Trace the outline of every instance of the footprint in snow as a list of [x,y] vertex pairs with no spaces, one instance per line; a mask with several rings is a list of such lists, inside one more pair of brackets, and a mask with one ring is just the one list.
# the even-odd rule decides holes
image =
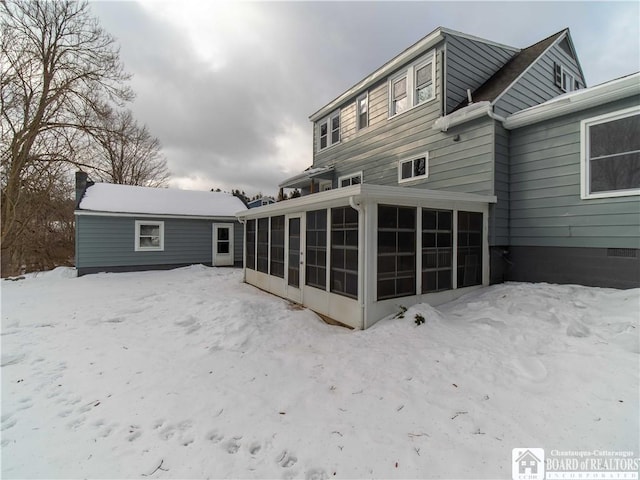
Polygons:
[[262,447],[260,443],[258,442],[253,442],[249,447],[249,452],[251,455],[255,455],[260,451]]
[[297,457],[286,450],[284,450],[281,455],[280,455],[276,461],[281,467],[286,468],[292,467],[296,462],[297,464]]
[[218,443],[222,440],[224,439],[224,435],[220,434],[217,430],[213,430],[206,435],[206,438],[213,443]]
[[330,477],[329,476],[323,469],[309,469],[305,474],[305,480],[326,480]]
[[240,446],[239,440],[243,438],[241,436],[239,437],[234,437],[226,443],[225,448],[228,454],[233,454],[237,453],[240,448],[241,444]]
[[4,431],[16,425],[17,421],[15,418],[8,418],[4,420],[3,419],[0,429],[0,431]]

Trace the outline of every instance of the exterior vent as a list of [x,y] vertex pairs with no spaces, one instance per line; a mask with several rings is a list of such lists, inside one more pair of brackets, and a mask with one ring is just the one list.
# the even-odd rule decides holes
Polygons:
[[628,248],[607,248],[607,257],[633,258],[638,258],[638,249]]

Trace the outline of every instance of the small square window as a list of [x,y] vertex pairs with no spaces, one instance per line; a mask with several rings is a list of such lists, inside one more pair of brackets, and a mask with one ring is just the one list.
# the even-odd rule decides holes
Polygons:
[[353,185],[362,184],[362,172],[357,172],[359,173],[354,173],[347,175],[339,177],[338,184],[341,188],[346,187]]
[[399,183],[416,179],[428,177],[428,154],[415,158],[404,160],[399,163]]
[[160,221],[135,221],[135,238],[134,251],[164,251],[164,222]]

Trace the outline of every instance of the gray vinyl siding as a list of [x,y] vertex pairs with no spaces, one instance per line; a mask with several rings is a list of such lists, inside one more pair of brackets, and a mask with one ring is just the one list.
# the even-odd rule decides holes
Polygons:
[[497,71],[516,53],[512,50],[508,50],[497,46],[452,35],[446,35],[446,109],[448,114],[457,106],[467,98],[467,89],[474,91],[491,77]]
[[489,241],[491,245],[508,245],[509,241],[509,135],[509,131],[505,130],[501,123],[495,121],[495,194],[497,198],[497,204],[491,205],[490,212],[491,217]]
[[580,196],[581,182],[580,120],[612,112],[640,104],[640,97],[636,96],[606,105],[513,130],[510,139],[510,244],[516,246],[598,247],[603,248],[640,248],[640,196],[633,196],[582,200]]
[[[145,218],[79,215],[76,218],[76,268],[137,266],[174,265],[194,264],[201,263],[211,265],[212,259],[212,249],[213,223],[226,223],[222,221],[163,218]],[[155,252],[136,252],[134,246],[136,220],[157,221],[164,221],[164,250]],[[234,258],[237,265],[242,263],[243,243],[243,228],[239,222],[233,220],[234,228]]]
[[542,103],[564,93],[554,82],[554,62],[559,63],[579,81],[581,85],[586,85],[576,61],[561,48],[556,43],[544,54],[533,63],[523,76],[500,97],[495,104],[494,111],[497,115],[505,116],[535,105]]
[[[351,108],[352,102],[341,108],[342,139],[340,143],[315,154],[314,167],[335,165],[335,180],[344,175],[362,171],[364,183],[383,185],[445,190],[482,194],[494,194],[493,143],[493,121],[486,117],[450,129],[447,133],[432,129],[433,122],[440,117],[441,55],[436,55],[436,99],[391,118],[388,117],[389,100],[388,93],[388,84],[386,80],[369,89],[369,126],[355,133],[348,126],[355,123],[355,107]],[[398,162],[424,154],[429,153],[429,178],[398,184]],[[456,142],[452,138],[459,134],[460,140]]]

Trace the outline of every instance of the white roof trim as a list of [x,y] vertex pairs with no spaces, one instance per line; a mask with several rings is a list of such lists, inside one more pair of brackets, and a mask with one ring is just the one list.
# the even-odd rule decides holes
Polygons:
[[497,203],[496,196],[437,190],[390,186],[384,186],[368,184],[360,184],[312,194],[236,213],[237,217],[242,219],[257,218],[273,215],[306,211],[345,204],[349,197],[355,197],[356,202],[362,199],[372,199],[392,203],[404,200],[438,201],[480,203]]
[[341,95],[311,115],[309,119],[314,122],[324,117],[333,111],[349,98],[372,85],[379,80],[386,77],[403,64],[409,61],[414,57],[433,48],[438,43],[444,39],[442,27],[439,27],[428,35],[413,45],[408,48],[368,76],[363,79]]
[[640,95],[640,72],[628,76],[585,89],[577,90],[560,96],[543,103],[515,113],[506,118],[503,123],[505,128],[513,129],[532,124],[563,115],[608,103],[635,95]]
[[110,217],[143,218],[179,219],[188,220],[201,220],[224,221],[235,221],[237,215],[235,214],[227,216],[204,216],[182,215],[151,214],[141,213],[115,212],[94,211],[83,210],[74,210],[74,216],[89,216]]
[[522,50],[521,49],[489,40],[469,34],[444,27],[440,27],[440,29],[443,33],[452,35],[478,42],[504,49],[510,50],[516,53]]
[[529,64],[526,69],[498,95],[492,102],[493,106],[525,75],[526,75],[533,66],[538,60],[549,52],[549,50],[559,43],[562,39],[566,37],[568,33],[568,29],[565,29],[563,34],[559,35],[554,42],[550,45],[533,61]]
[[305,180],[309,180],[324,173],[328,172],[333,171],[335,167],[331,164],[330,166],[310,168],[298,174],[288,178],[283,181],[279,184],[279,188],[297,188],[296,186],[302,184],[298,183]]

